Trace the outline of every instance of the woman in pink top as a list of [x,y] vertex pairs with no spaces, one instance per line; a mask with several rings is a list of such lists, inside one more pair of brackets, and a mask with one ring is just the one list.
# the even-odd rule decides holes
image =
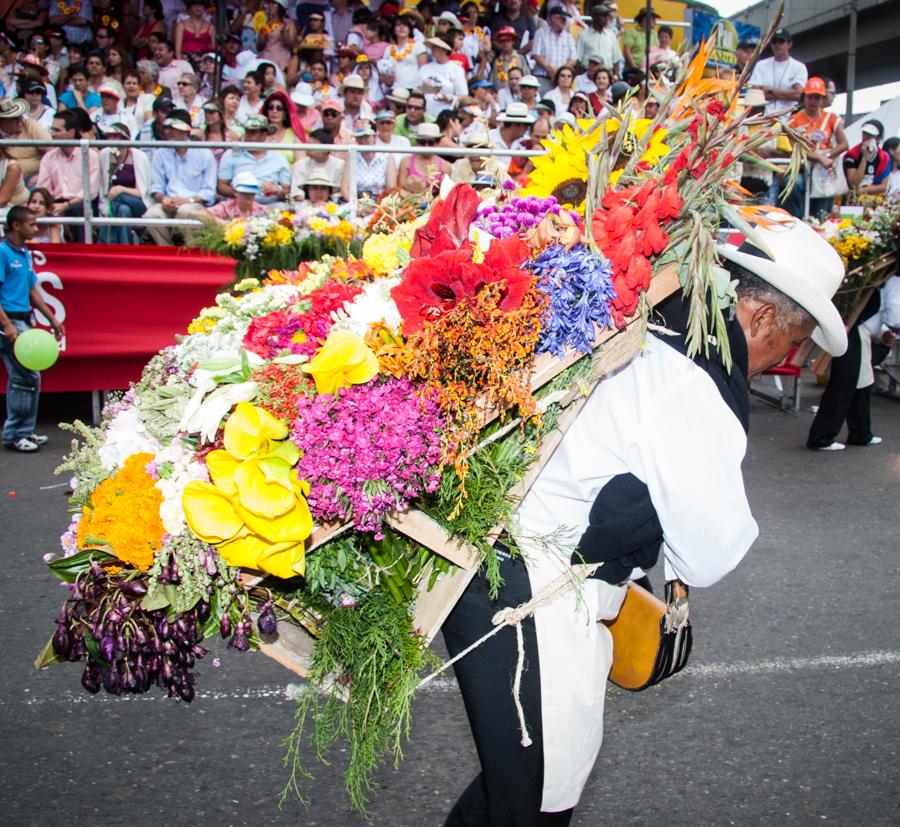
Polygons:
[[206,18],[207,4],[201,0],[191,0],[187,5],[188,18],[176,23],[174,30],[174,41],[176,58],[181,59],[185,58],[197,61],[202,55],[215,49],[215,31],[213,26]]
[[267,17],[267,21],[259,31],[258,44],[261,58],[265,61],[270,62],[279,67],[287,67],[292,56],[293,49],[297,42],[297,29],[295,23],[286,17],[287,0],[268,0],[265,4]]

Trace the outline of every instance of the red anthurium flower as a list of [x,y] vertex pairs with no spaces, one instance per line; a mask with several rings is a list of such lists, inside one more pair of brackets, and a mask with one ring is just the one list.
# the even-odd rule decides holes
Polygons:
[[434,203],[428,223],[417,230],[410,251],[411,258],[416,258],[452,250],[458,250],[463,246],[468,244],[468,232],[480,202],[476,191],[467,184],[459,184],[454,187],[446,198]]
[[508,312],[519,308],[525,294],[531,286],[533,276],[521,270],[519,266],[528,257],[529,249],[527,244],[516,234],[501,240],[493,239],[483,261],[478,267],[484,276],[485,284],[503,280],[506,284],[500,303],[500,308]]
[[449,311],[465,298],[475,295],[485,282],[484,274],[471,261],[470,249],[463,249],[444,252],[429,257],[414,259],[404,270],[401,283],[392,289],[391,293],[403,321],[403,333],[409,335],[418,332],[426,321]]

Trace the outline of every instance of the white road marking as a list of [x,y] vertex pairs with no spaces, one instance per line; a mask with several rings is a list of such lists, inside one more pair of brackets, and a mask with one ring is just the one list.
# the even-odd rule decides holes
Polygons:
[[[676,678],[681,679],[692,677],[724,677],[822,669],[834,670],[871,667],[900,663],[900,651],[871,651],[848,656],[836,656],[824,655],[815,657],[706,664],[686,667]],[[257,687],[222,690],[197,690],[196,700],[218,701],[223,700],[296,700],[303,690],[304,683],[289,683],[285,685],[265,685]],[[65,704],[108,702],[157,702],[170,700],[155,689],[144,695],[116,697],[103,693],[93,697],[86,692],[69,691],[59,695],[38,697],[29,689],[25,689],[25,706],[32,706],[50,703]],[[454,678],[434,679],[421,690],[419,694],[435,694],[456,691],[457,684]],[[12,705],[15,701],[0,698],[0,706]]]

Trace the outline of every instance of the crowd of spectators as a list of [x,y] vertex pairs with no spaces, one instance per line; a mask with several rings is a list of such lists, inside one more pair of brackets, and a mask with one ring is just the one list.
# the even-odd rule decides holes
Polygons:
[[[589,7],[563,0],[502,0],[494,5],[423,0],[411,8],[395,2],[244,0],[214,4],[176,0],[24,0],[7,16],[0,42],[0,137],[19,139],[127,138],[142,142],[141,148],[7,147],[0,158],[0,208],[29,203],[46,216],[102,215],[123,218],[199,217],[218,221],[259,208],[294,207],[318,200],[348,200],[355,181],[356,196],[377,197],[394,190],[425,198],[436,193],[443,177],[470,182],[487,171],[527,173],[529,162],[503,152],[530,149],[561,124],[599,113],[643,81],[647,65],[662,85],[677,56],[671,45],[673,31],[642,10],[633,27],[624,28],[615,2]],[[172,229],[155,225],[144,232],[120,225],[101,229],[100,240],[128,244],[144,238],[163,244],[172,241]],[[259,149],[162,148],[157,142],[189,139],[259,143]],[[359,144],[350,168],[347,154],[313,147],[331,144]],[[486,155],[459,158],[447,150],[484,147]],[[378,152],[387,146],[428,148],[420,154]],[[83,187],[83,151],[88,151],[89,192]],[[72,223],[63,231],[79,241],[83,232]],[[651,32],[650,61],[645,60],[646,30]],[[59,227],[50,227],[46,240],[61,238]],[[489,153],[495,155],[500,167],[485,164]],[[644,107],[644,91],[635,98],[635,108]]]
[[[585,8],[573,0],[500,0],[495,4],[423,0],[410,8],[392,1],[228,0],[217,5],[177,0],[24,0],[7,17],[0,38],[0,137],[15,139],[134,138],[141,148],[7,147],[0,149],[0,208],[35,203],[47,215],[219,219],[240,208],[245,214],[251,189],[255,206],[300,208],[314,197],[341,200],[398,191],[425,198],[436,193],[444,175],[461,182],[499,173],[528,174],[531,162],[505,153],[532,149],[555,128],[604,113],[634,88],[630,104],[637,115],[654,117],[677,60],[672,29],[643,9],[624,26],[614,0]],[[900,176],[892,172],[896,147],[880,147],[883,129],[869,124],[863,144],[849,149],[840,117],[828,111],[835,84],[808,74],[805,65],[791,56],[791,34],[780,29],[745,84],[743,103],[779,114],[816,146],[809,173],[801,179],[788,206],[803,211],[805,187],[811,187],[815,209],[828,209],[841,182],[860,195],[900,187]],[[121,225],[101,229],[101,240],[128,244],[144,238],[163,244],[172,241],[172,230],[157,225],[144,231]],[[781,181],[770,169],[748,167],[743,183],[763,200],[775,201]],[[191,139],[259,144],[259,149],[160,148],[157,142]],[[351,143],[367,148],[352,155],[313,147]],[[752,56],[755,44],[743,42],[737,48],[738,72]],[[413,146],[429,150],[420,154],[378,152],[379,147]],[[454,157],[455,147],[485,148],[485,156]],[[83,151],[88,151],[89,191],[83,185]],[[64,231],[78,241],[83,231],[70,224]],[[785,155],[785,147],[773,141],[770,155]],[[485,163],[490,153],[500,166]]]

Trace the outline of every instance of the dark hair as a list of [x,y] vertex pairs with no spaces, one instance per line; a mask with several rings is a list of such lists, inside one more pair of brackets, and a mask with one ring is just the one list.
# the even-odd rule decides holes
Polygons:
[[887,152],[890,152],[896,148],[900,143],[900,137],[892,137],[885,140],[882,146],[882,149]]
[[234,94],[241,98],[242,92],[240,88],[233,84],[229,84],[223,88],[220,93],[220,100],[224,100],[225,97],[230,94]]
[[89,78],[88,72],[85,65],[81,64],[76,65],[68,67],[68,72],[67,77],[71,80],[72,77],[77,74],[81,74],[85,76],[85,78]]
[[424,104],[426,102],[426,98],[424,94],[420,92],[416,91],[411,91],[406,101],[407,105],[414,98],[421,100]]
[[274,101],[279,102],[283,106],[281,128],[291,128],[290,112],[294,104],[289,100],[285,94],[277,92],[265,98],[260,113],[268,117],[267,109],[270,103]]
[[107,66],[107,62],[105,52],[101,50],[97,49],[93,49],[86,54],[85,61],[85,65],[90,58],[96,58],[100,60],[105,69]]
[[554,116],[556,113],[556,107],[555,102],[549,99],[545,98],[539,101],[542,107],[547,107],[551,112]]
[[80,109],[68,109],[57,111],[53,118],[62,121],[66,130],[75,130],[76,133],[75,138],[80,137],[79,132],[79,120],[76,113],[84,110]]
[[73,110],[65,110],[63,114],[67,112],[71,113],[74,119],[75,127],[75,138],[81,138],[83,134],[91,131],[95,125],[89,113],[84,109],[79,107]]
[[446,129],[449,123],[454,120],[459,120],[459,114],[454,111],[446,108],[439,113],[436,119],[436,123],[442,133]]
[[670,37],[674,37],[674,31],[670,26],[666,25],[660,25],[657,30],[657,35],[662,35],[660,34],[667,33]]
[[175,49],[174,45],[172,41],[166,38],[161,38],[159,42],[163,45],[165,45],[168,49],[174,53]]
[[31,192],[29,200],[36,195],[40,197],[44,202],[46,208],[49,212],[53,204],[53,197],[49,190],[43,187],[36,187]]
[[128,77],[132,77],[136,79],[140,84],[140,76],[136,69],[128,69],[123,72],[122,78],[123,84]]
[[277,78],[277,70],[274,64],[268,61],[259,63],[254,71],[264,78],[266,69],[271,67],[275,73]]
[[567,71],[572,75],[574,82],[575,73],[574,69],[568,66],[563,65],[557,69],[554,75],[553,85],[558,87],[559,78],[562,72]]
[[145,0],[143,7],[145,15],[148,11],[152,12],[152,16],[157,20],[164,20],[164,15],[162,7],[161,0]]
[[333,144],[334,136],[331,130],[324,128],[319,128],[309,132],[309,137],[318,143],[325,144]]
[[742,50],[755,50],[756,46],[755,42],[747,40],[741,40],[738,44],[736,48]]
[[876,119],[868,119],[863,122],[863,125],[870,124],[874,125],[879,131],[879,140],[884,136],[885,129],[883,124],[880,120]]
[[258,86],[262,87],[264,83],[264,78],[262,72],[258,70],[254,70],[252,71],[248,71],[245,76],[245,80],[248,78],[252,79]]
[[623,71],[622,78],[624,82],[625,82],[631,87],[639,85],[644,81],[645,75],[643,71],[637,68],[628,68]]
[[352,24],[362,24],[370,22],[373,17],[372,13],[368,9],[363,7],[353,12],[352,17]]
[[12,230],[15,223],[22,224],[30,218],[36,217],[34,211],[25,206],[20,205],[11,207],[8,212],[6,218],[6,227],[8,231]]

